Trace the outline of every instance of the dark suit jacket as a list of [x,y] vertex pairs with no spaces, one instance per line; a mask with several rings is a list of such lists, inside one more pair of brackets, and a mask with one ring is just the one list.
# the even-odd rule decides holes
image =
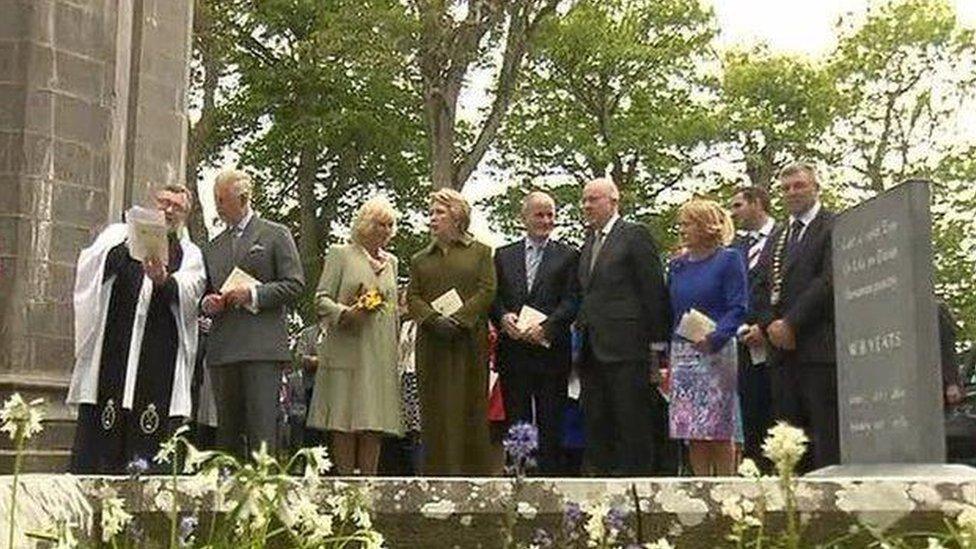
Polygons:
[[592,273],[589,268],[594,236],[589,234],[581,252],[578,273],[581,290],[581,306],[577,321],[585,336],[584,341],[598,361],[605,362],[646,361],[650,355],[650,343],[655,342],[667,342],[670,338],[670,307],[658,248],[648,230],[642,225],[618,219],[607,236],[597,257]]
[[746,248],[747,240],[744,236],[737,236],[731,246],[743,252],[743,256],[748,270],[749,298],[749,310],[746,317],[746,322],[750,324],[759,323],[761,316],[757,308],[760,302],[760,298],[759,293],[761,289],[763,269],[769,267],[771,263],[768,258],[772,251],[772,247],[769,245],[772,235],[777,233],[783,224],[775,224],[760,253],[756,265],[752,268],[748,268],[748,248]]
[[[525,239],[498,248],[494,258],[497,281],[496,295],[489,315],[498,328],[498,364],[503,369],[518,363],[568,370],[571,357],[570,327],[578,311],[578,293],[577,276],[578,252],[569,246],[551,239],[545,249],[531,290],[527,288],[525,264]],[[512,340],[500,329],[502,316],[510,312],[517,315],[524,304],[548,315],[542,326],[551,345],[549,349]]]
[[832,274],[832,231],[835,215],[822,207],[807,229],[792,258],[786,258],[785,245],[782,250],[783,278],[780,303],[774,307],[770,301],[770,292],[773,285],[773,264],[776,247],[784,231],[788,231],[788,224],[784,223],[771,233],[758,266],[760,276],[756,290],[756,309],[759,315],[759,322],[764,328],[774,320],[784,318],[793,327],[796,334],[796,351],[772,354],[773,362],[836,363]]
[[208,293],[217,292],[236,265],[261,282],[257,289],[258,314],[254,314],[244,309],[226,309],[214,318],[208,340],[207,361],[211,365],[248,361],[291,361],[287,331],[287,310],[299,296],[304,286],[304,275],[296,246],[289,230],[286,226],[254,216],[248,224],[240,238],[236,257],[232,251],[232,235],[230,230],[225,230],[204,247],[204,256],[208,277]]

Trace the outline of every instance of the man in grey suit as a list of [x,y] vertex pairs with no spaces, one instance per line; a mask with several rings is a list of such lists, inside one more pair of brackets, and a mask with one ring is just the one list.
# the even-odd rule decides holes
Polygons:
[[[207,362],[210,368],[217,408],[217,447],[243,457],[265,442],[272,455],[277,449],[277,414],[281,367],[291,359],[287,331],[287,311],[303,290],[304,275],[296,246],[290,232],[285,226],[257,217],[250,206],[252,180],[247,173],[235,170],[226,170],[217,176],[214,189],[217,211],[227,228],[203,249],[210,287],[202,302],[203,312],[213,318],[207,349]],[[258,281],[256,285],[237,285],[223,289],[226,280],[237,267]]]
[[585,464],[593,474],[632,476],[652,473],[662,466],[654,461],[662,449],[654,447],[664,442],[665,419],[655,405],[649,380],[652,367],[652,342],[663,346],[670,336],[670,312],[659,252],[648,230],[642,225],[623,220],[618,213],[619,190],[610,179],[596,179],[587,184],[583,193],[583,209],[589,233],[581,252],[578,271],[581,294],[581,305],[577,322],[583,336],[582,399],[586,438]]

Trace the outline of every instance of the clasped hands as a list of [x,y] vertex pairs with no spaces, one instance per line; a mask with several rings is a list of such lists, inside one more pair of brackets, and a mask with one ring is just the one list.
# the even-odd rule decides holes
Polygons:
[[517,325],[518,316],[514,313],[509,312],[502,316],[501,321],[501,327],[504,333],[514,340],[520,340],[529,343],[542,346],[545,345],[546,333],[540,324],[533,324],[529,326],[524,330],[520,329]]
[[225,292],[219,293],[212,293],[205,296],[201,304],[204,314],[211,316],[219,314],[229,308],[240,308],[251,304],[252,295],[250,289],[242,286],[230,289]]
[[754,348],[763,346],[768,338],[769,343],[775,348],[783,350],[794,350],[796,347],[795,336],[795,332],[792,326],[784,319],[778,319],[769,324],[764,334],[760,326],[756,325],[751,325],[748,330],[740,338],[743,343],[749,347]]

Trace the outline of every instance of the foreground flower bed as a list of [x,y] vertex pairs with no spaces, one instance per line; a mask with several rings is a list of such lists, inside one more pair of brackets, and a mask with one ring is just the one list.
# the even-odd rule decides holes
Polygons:
[[[799,430],[781,424],[770,432],[765,453],[777,463],[777,476],[763,477],[750,461],[742,465],[739,479],[526,479],[536,438],[523,425],[515,429],[509,448],[513,477],[485,479],[339,479],[326,476],[330,464],[323,448],[310,448],[281,464],[260,450],[244,465],[225,455],[195,450],[179,433],[153,459],[170,467],[170,476],[145,477],[146,461],[132,462],[129,477],[76,477],[69,475],[17,475],[0,477],[0,532],[15,547],[383,547],[695,547],[976,547],[976,476],[955,473],[942,478],[796,479],[792,468],[805,450],[805,439]],[[41,424],[35,404],[12,398],[0,414],[3,426],[20,449]]]

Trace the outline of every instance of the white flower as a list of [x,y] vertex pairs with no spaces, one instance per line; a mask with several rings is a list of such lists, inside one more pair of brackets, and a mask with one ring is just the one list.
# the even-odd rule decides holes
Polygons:
[[753,460],[746,457],[738,467],[738,474],[743,477],[750,478],[759,478],[761,474],[757,466]]
[[323,446],[316,446],[304,450],[306,459],[305,477],[313,477],[324,474],[331,470],[333,465],[328,456],[327,448]]
[[124,510],[124,500],[116,496],[111,498],[107,498],[102,501],[102,515],[101,519],[102,537],[102,542],[108,542],[118,535],[133,518],[133,516]]
[[784,421],[779,421],[776,425],[769,429],[762,446],[764,455],[774,462],[781,473],[792,470],[806,451],[806,447],[809,441],[803,430],[792,426]]
[[11,440],[17,439],[18,433],[27,439],[43,430],[42,424],[43,414],[39,408],[44,399],[35,399],[29,403],[23,400],[19,393],[14,393],[4,403],[3,407],[0,411],[0,420],[1,424],[0,431],[8,432]]
[[956,519],[957,525],[963,530],[971,534],[976,534],[976,507],[970,506],[966,506],[959,514]]
[[180,479],[179,487],[183,493],[192,498],[199,498],[209,493],[217,491],[219,484],[219,473],[216,468],[211,468],[204,472]]
[[269,468],[276,463],[275,458],[268,453],[267,442],[262,441],[258,451],[252,451],[252,456],[256,465],[259,469],[264,468],[264,469]]
[[177,454],[178,444],[183,437],[190,429],[188,425],[182,425],[175,431],[169,439],[160,444],[160,449],[154,457],[153,461],[161,464],[168,463],[171,458]]
[[206,462],[213,457],[217,453],[212,451],[201,451],[191,444],[187,443],[186,446],[186,456],[184,462],[183,474],[193,474]]
[[369,513],[362,507],[356,507],[352,512],[352,522],[362,529],[370,529],[372,525]]
[[378,531],[370,531],[365,533],[365,549],[381,549],[383,546],[384,538]]
[[661,538],[653,543],[645,544],[646,549],[674,549],[672,545],[668,542],[666,538]]
[[590,545],[598,545],[602,544],[604,539],[607,535],[604,522],[604,518],[609,511],[609,507],[603,502],[598,505],[589,505],[585,510],[588,517],[584,527],[589,539]]
[[929,537],[927,540],[927,544],[926,549],[948,549],[941,542],[941,541],[935,538]]

